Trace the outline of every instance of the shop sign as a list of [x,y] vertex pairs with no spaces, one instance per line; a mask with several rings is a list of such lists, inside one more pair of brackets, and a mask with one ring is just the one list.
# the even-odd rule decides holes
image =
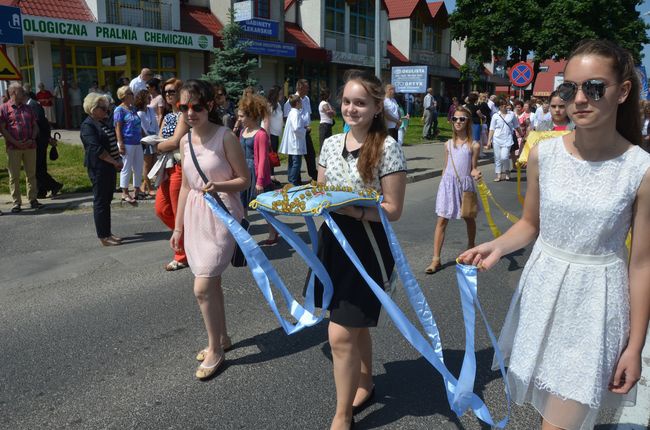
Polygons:
[[257,40],[241,39],[242,42],[248,42],[251,44],[244,50],[248,53],[252,54],[295,58],[297,55],[296,45],[292,44],[271,41]]
[[[332,63],[338,63],[359,66],[370,67],[374,67],[374,56],[368,56],[360,54],[356,54],[348,52],[340,51],[332,51]],[[388,67],[389,60],[385,58],[381,58],[381,67],[384,68]]]
[[245,21],[246,20],[250,20],[254,18],[254,4],[253,0],[247,0],[243,1],[239,1],[233,4],[234,16],[234,20],[237,22]]
[[270,37],[277,38],[279,34],[279,23],[275,21],[268,20],[264,19],[256,18],[240,22],[240,25],[243,31],[247,33]]
[[0,6],[0,44],[12,44],[21,45],[24,43],[23,38],[23,32],[21,24],[21,12],[19,7]]
[[80,41],[87,41],[128,44],[201,50],[212,50],[212,36],[189,33],[164,31],[154,29],[124,26],[91,22],[60,20],[24,15],[22,21],[24,34],[28,36],[46,37],[60,39],[70,39]]
[[397,93],[413,93],[422,94],[426,92],[428,76],[428,66],[404,66],[402,67],[392,67],[391,72],[391,82],[394,86]]

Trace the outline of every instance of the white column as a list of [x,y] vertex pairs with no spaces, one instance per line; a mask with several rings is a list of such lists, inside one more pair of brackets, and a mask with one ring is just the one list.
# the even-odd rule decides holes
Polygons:
[[35,40],[33,47],[33,58],[35,78],[34,87],[36,89],[41,82],[45,84],[46,88],[52,90],[54,86],[52,67],[53,68],[52,62],[51,45],[50,40]]

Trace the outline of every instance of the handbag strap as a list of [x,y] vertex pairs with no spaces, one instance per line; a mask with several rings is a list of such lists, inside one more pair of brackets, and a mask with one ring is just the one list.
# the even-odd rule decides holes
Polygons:
[[[201,168],[199,164],[192,144],[191,135],[191,128],[188,132],[188,145],[190,149],[191,158],[198,173],[206,185],[208,184],[209,180]],[[231,216],[230,212],[220,197],[218,192],[210,193],[215,199],[220,206]],[[220,129],[218,132],[222,132]]]
[[456,176],[460,184],[461,183],[462,184],[461,180],[456,168],[453,158],[452,147],[453,142],[454,141],[450,140],[449,145],[449,151],[451,163]]
[[499,116],[503,121],[509,128],[512,131],[510,132],[514,132],[515,131],[511,125],[510,124],[510,123],[506,121],[504,117],[502,116],[500,112],[499,111]]
[[368,221],[362,219],[362,223],[367,234],[373,250],[380,266],[382,276],[383,284],[386,286],[389,280],[385,268],[384,262],[378,244]]

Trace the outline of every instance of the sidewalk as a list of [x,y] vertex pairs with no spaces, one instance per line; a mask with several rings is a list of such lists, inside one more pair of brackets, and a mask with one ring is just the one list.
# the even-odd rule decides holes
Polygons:
[[[407,162],[408,169],[407,176],[407,183],[411,183],[426,180],[441,175],[444,164],[444,142],[435,141],[435,142],[403,147]],[[91,192],[69,194],[65,193],[52,198],[48,198],[39,200],[45,207],[37,212],[58,212],[69,209],[92,208],[93,197]],[[61,139],[67,143],[79,144],[78,131],[56,130],[61,133]],[[13,215],[9,213],[13,202],[8,194],[0,195],[0,209],[7,215]],[[282,184],[287,183],[286,164],[275,169],[275,176]],[[132,207],[131,203],[121,202],[121,193],[116,193],[112,202],[112,208],[127,207]],[[26,198],[23,198],[23,213],[32,213]],[[491,159],[479,159],[479,166],[493,163]],[[305,163],[303,162],[302,178],[304,182],[308,178],[305,168]],[[154,199],[140,201],[136,204],[154,204]],[[24,193],[24,184],[21,185]],[[491,151],[486,153],[491,155]]]

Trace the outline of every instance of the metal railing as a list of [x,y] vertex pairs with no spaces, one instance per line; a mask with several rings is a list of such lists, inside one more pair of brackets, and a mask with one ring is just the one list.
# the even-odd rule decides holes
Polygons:
[[151,0],[147,1],[139,0],[107,0],[107,23],[136,27],[150,28],[164,30],[172,30],[172,7],[171,3],[167,1]]

